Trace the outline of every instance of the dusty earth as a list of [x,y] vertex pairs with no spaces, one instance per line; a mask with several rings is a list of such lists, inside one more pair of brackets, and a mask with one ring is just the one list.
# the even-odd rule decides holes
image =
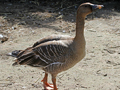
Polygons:
[[[15,58],[5,55],[8,53],[14,50],[24,49],[28,47],[33,45],[33,43],[46,36],[54,34],[71,35],[69,36],[74,37],[75,33],[75,24],[76,8],[69,8],[55,12],[56,8],[39,4],[40,5],[36,5],[35,3],[30,4],[22,3],[15,3],[17,4],[9,3],[0,3],[0,34],[5,35],[9,38],[8,40],[3,43],[0,43],[0,90],[43,90],[43,86],[41,81],[43,77],[44,73],[45,72],[37,68],[34,68],[26,66],[21,66],[13,67],[12,64],[13,63]],[[86,57],[80,62],[72,68],[70,70],[60,73],[57,77],[57,83],[59,90],[120,90],[120,10],[120,6],[118,3],[112,2],[113,3],[108,2],[106,3],[102,3],[106,6],[103,9],[93,13],[86,18],[85,30],[86,46]],[[51,76],[49,76],[49,81],[51,84]]]

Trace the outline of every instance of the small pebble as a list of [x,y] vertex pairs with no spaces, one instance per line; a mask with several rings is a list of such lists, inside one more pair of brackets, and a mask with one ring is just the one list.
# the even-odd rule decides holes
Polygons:
[[3,36],[4,35],[0,34],[0,38],[3,38]]
[[25,89],[27,87],[23,86],[22,88]]
[[67,31],[63,30],[63,34],[64,33]]

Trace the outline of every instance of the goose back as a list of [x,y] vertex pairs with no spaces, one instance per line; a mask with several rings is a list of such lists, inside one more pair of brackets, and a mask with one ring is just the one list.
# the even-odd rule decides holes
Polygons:
[[55,35],[51,36],[45,37],[41,39],[35,43],[34,43],[33,47],[35,47],[40,44],[50,41],[56,41],[61,40],[65,40],[69,39],[67,40],[71,39],[71,37],[66,35],[67,36],[63,35]]

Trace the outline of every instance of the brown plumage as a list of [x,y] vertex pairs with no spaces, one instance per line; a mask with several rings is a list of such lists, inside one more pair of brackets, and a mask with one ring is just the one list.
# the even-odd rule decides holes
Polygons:
[[[19,51],[18,55],[17,53],[17,58],[14,64],[12,65],[18,65],[16,64],[25,65],[25,64],[28,65],[35,67],[39,67],[42,68],[45,72],[45,76],[42,81],[43,81],[44,87],[46,90],[48,86],[49,87],[54,88],[54,90],[57,90],[56,82],[56,78],[57,74],[68,69],[72,67],[77,63],[83,59],[85,55],[85,46],[84,29],[84,23],[86,15],[90,14],[93,11],[97,9],[100,9],[104,6],[100,5],[96,5],[89,3],[85,3],[80,5],[77,11],[76,22],[76,34],[75,38],[73,38],[66,36],[51,36],[44,38],[37,42],[31,47],[28,48],[24,50]],[[49,72],[52,76],[52,78],[53,86],[47,83],[47,78]]]

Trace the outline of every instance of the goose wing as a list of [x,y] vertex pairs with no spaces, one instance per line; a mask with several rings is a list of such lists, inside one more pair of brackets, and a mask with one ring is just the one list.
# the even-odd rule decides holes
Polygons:
[[65,56],[68,52],[69,49],[67,48],[69,47],[68,43],[65,43],[66,40],[61,40],[57,41],[50,41],[39,45],[33,48],[29,48],[21,52],[17,58],[16,62],[12,65],[20,64],[23,65],[25,64],[36,67],[44,67],[51,64],[60,63],[64,63],[65,61]]

